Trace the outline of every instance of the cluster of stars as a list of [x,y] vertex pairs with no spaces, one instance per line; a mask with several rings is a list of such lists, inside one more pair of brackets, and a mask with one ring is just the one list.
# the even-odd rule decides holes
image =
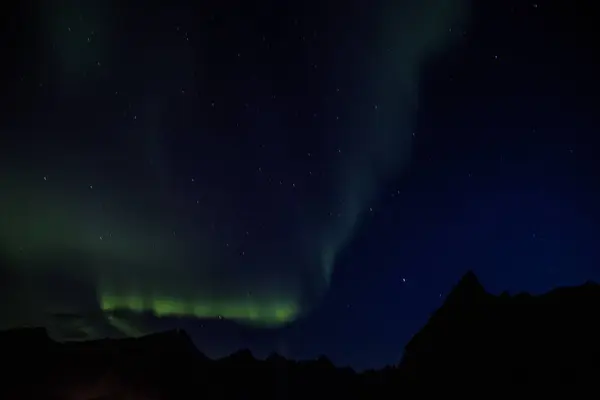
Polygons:
[[[322,161],[330,156],[339,157],[344,157],[351,152],[340,145],[332,148],[334,154],[327,154],[326,150],[315,156],[317,152],[310,150],[306,152],[306,166],[303,174],[290,174],[285,171],[281,171],[266,162],[260,157],[256,157],[262,164],[254,168],[265,182],[275,187],[292,189],[295,193],[312,190],[312,185],[307,180],[323,178],[323,174],[320,170]],[[198,94],[194,97],[195,105],[201,107],[208,107],[208,111],[218,115],[223,109],[235,106],[226,100],[201,93],[193,86],[194,82],[190,80],[189,85],[180,83],[172,88],[173,92],[192,99],[191,94]],[[104,86],[117,96],[121,97],[125,102],[124,115],[139,124],[146,119],[154,120],[154,115],[145,115],[141,109],[134,109],[132,104],[136,99],[128,95],[129,89],[121,87],[116,90],[109,85]],[[315,110],[307,113],[302,110],[295,110],[296,115],[312,115],[312,119],[340,121],[347,110],[340,106],[332,110],[331,116]],[[188,43],[192,42],[193,34],[181,25],[176,25],[175,29],[180,39]],[[234,245],[235,241],[232,237],[224,239],[224,247],[231,248],[241,256],[246,256],[247,249],[240,250],[240,246]],[[306,46],[307,38],[318,41],[319,36],[316,28],[298,36],[301,42]],[[239,99],[243,109],[250,109],[250,103],[260,103],[260,99],[249,92],[245,96],[254,96],[250,99]],[[247,55],[250,51],[239,49],[232,54],[236,62],[250,59]],[[333,88],[334,95],[340,103],[344,102],[343,82]],[[381,113],[386,112],[385,105],[378,102],[370,102],[371,112]],[[259,43],[266,44],[269,51],[276,46],[269,40],[269,35],[262,33],[259,37]],[[94,31],[84,32],[85,41],[91,45],[96,39],[98,34]],[[308,64],[314,70],[321,70],[323,64],[316,56]],[[279,101],[285,102],[284,97],[271,92],[267,97],[274,102]],[[333,209],[328,212],[329,217],[340,218],[344,217],[342,211]],[[191,184],[202,188],[202,179],[194,176],[190,178]],[[195,194],[191,203],[200,206],[204,204],[199,195]],[[242,226],[242,238],[248,238],[251,229]],[[235,126],[240,129],[250,126],[251,121],[243,125],[238,119]],[[391,197],[398,197],[402,194],[399,189],[392,193]],[[267,152],[267,146],[263,142],[260,146],[260,151]],[[367,206],[365,211],[369,213],[375,212],[373,206]],[[301,26],[300,19],[294,19],[293,26]],[[78,34],[71,27],[67,27],[68,32],[74,35]],[[96,67],[102,67],[104,63],[96,59]],[[104,240],[108,235],[101,234],[98,240]],[[260,115],[253,114],[252,119],[261,118]],[[255,105],[255,110],[261,110],[260,105]],[[94,185],[88,184],[89,190],[94,189]],[[416,132],[412,132],[412,137],[416,138]],[[402,283],[406,283],[406,279],[402,277]],[[174,230],[171,236],[177,236]],[[44,182],[49,179],[44,175]],[[494,59],[498,59],[498,55],[494,55]],[[215,228],[214,221],[211,227]],[[369,111],[367,106],[364,111]],[[450,26],[449,32],[453,32]],[[211,19],[215,19],[214,14]]]

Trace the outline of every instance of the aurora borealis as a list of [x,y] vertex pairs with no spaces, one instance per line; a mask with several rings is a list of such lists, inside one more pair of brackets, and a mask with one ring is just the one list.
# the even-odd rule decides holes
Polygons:
[[[448,27],[462,23],[466,7],[461,1],[434,0],[429,2],[381,3],[365,25],[374,31],[363,49],[349,49],[325,60],[328,75],[348,74],[344,87],[338,103],[314,107],[314,113],[330,114],[310,128],[315,140],[293,145],[305,132],[286,133],[293,123],[284,111],[300,92],[283,87],[290,100],[275,102],[263,99],[269,85],[268,76],[252,76],[259,65],[271,59],[240,61],[258,87],[255,94],[242,86],[247,82],[238,71],[218,77],[222,80],[242,80],[238,94],[262,110],[226,144],[224,126],[207,127],[202,115],[196,125],[185,125],[207,139],[194,144],[203,150],[180,153],[191,132],[176,132],[177,118],[187,118],[172,110],[183,98],[197,107],[211,99],[202,93],[220,61],[218,56],[198,69],[193,53],[211,50],[188,45],[192,34],[187,25],[166,27],[164,21],[144,18],[137,22],[158,32],[130,32],[118,43],[108,43],[115,34],[118,5],[97,14],[91,8],[47,6],[39,17],[40,31],[50,36],[42,42],[51,71],[49,92],[58,114],[68,112],[60,104],[90,96],[81,85],[113,85],[123,77],[130,83],[114,91],[115,101],[127,102],[126,119],[116,125],[108,119],[98,127],[86,127],[66,146],[51,132],[20,161],[29,165],[6,170],[7,196],[3,196],[1,207],[10,216],[1,224],[2,242],[22,268],[56,268],[28,261],[57,253],[78,252],[82,264],[72,266],[95,288],[100,308],[106,312],[121,310],[152,313],[156,316],[224,318],[268,326],[288,323],[315,305],[327,289],[337,259],[385,177],[397,175],[410,153],[411,136],[421,64],[448,45]],[[351,45],[352,38],[345,32],[339,33],[340,48]],[[214,93],[231,96],[227,84],[215,84]],[[364,57],[363,68],[352,71],[346,66]],[[209,110],[235,107],[211,100]],[[343,123],[332,117],[332,107],[345,114]],[[261,145],[270,150],[271,155],[250,154]],[[225,110],[227,120],[245,111]],[[118,53],[135,53],[120,63]],[[303,161],[295,159],[303,147],[307,151]],[[365,96],[361,101],[347,101],[354,94]],[[149,41],[148,45],[134,47],[134,40]],[[206,41],[199,32],[193,40]],[[144,72],[137,77],[127,69]]]
[[[326,352],[339,361],[364,366],[391,360],[468,264],[494,289],[512,288],[534,290],[589,277],[584,266],[564,273],[534,272],[533,265],[593,263],[594,247],[582,239],[568,248],[559,232],[591,232],[596,222],[578,196],[578,169],[569,157],[583,157],[570,136],[548,133],[543,126],[570,126],[567,122],[546,123],[540,115],[562,115],[531,82],[547,88],[555,70],[548,61],[542,75],[526,57],[545,57],[543,50],[503,50],[530,43],[508,34],[507,45],[491,44],[502,26],[491,15],[513,6],[473,4],[466,0],[378,0],[366,7],[358,2],[230,2],[226,4],[93,1],[55,4],[46,0],[31,9],[15,5],[10,35],[11,63],[4,75],[9,92],[0,142],[0,328],[24,324],[45,325],[57,339],[136,335],[173,327],[186,327],[205,352],[217,356],[244,345],[264,354],[274,349],[298,358]],[[545,8],[519,5],[509,18],[540,18]],[[349,351],[358,342],[378,343],[371,350]],[[507,91],[489,95],[482,89],[496,85]],[[544,215],[560,207],[560,217]]]

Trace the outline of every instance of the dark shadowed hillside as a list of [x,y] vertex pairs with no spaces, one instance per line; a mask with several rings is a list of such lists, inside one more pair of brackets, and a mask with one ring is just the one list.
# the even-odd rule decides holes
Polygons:
[[427,385],[431,380],[459,386],[468,379],[484,384],[505,385],[509,383],[535,385],[553,383],[557,385],[592,385],[600,371],[600,316],[598,312],[600,305],[600,286],[590,282],[578,287],[559,288],[537,297],[524,293],[511,296],[506,293],[496,296],[487,293],[473,273],[469,271],[455,287],[442,307],[434,313],[424,328],[407,344],[400,368],[403,378],[414,384]]
[[296,362],[275,354],[264,360],[258,360],[246,349],[219,360],[211,360],[198,351],[185,331],[170,331],[132,339],[61,343],[51,340],[43,328],[24,328],[0,333],[0,343],[5,369],[2,398],[110,399],[164,399],[219,398],[304,399],[310,396],[365,399],[405,395],[410,397],[429,392],[479,393],[483,387],[498,391],[518,387],[536,388],[542,384],[560,387],[592,388],[600,371],[599,319],[600,287],[592,282],[578,287],[556,289],[539,297],[526,294],[493,296],[485,291],[474,274],[469,272],[458,283],[442,307],[433,314],[427,324],[407,345],[404,357],[397,366],[358,374],[348,368],[337,368],[325,356],[313,361]]

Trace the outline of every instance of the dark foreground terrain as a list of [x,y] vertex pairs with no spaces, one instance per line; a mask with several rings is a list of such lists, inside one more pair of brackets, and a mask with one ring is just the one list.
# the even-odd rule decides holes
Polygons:
[[60,343],[50,340],[44,328],[25,328],[0,333],[0,347],[4,372],[0,379],[0,399],[305,399],[313,397],[333,399],[421,398],[425,395],[464,395],[486,397],[501,393],[513,396],[524,394],[559,394],[557,390],[569,390],[565,394],[576,398],[592,395],[600,381],[600,285],[589,283],[578,287],[560,288],[540,296],[526,294],[493,296],[486,292],[473,273],[467,273],[456,286],[442,307],[434,313],[427,324],[407,345],[403,359],[395,366],[359,374],[350,369],[336,368],[326,359],[298,362],[274,355],[265,360],[256,360],[249,351],[241,351],[221,360],[210,360],[197,349],[184,331],[171,331],[134,339]]

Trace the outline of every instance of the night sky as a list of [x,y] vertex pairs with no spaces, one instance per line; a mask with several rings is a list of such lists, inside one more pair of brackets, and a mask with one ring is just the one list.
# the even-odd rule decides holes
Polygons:
[[326,354],[334,363],[364,369],[399,362],[406,341],[423,325],[465,271],[473,269],[489,292],[543,292],[559,286],[600,279],[600,178],[597,61],[592,17],[584,2],[561,2],[434,0],[352,0],[293,0],[168,2],[91,0],[23,2],[3,6],[0,136],[0,328],[43,324],[57,340],[137,335],[175,327],[186,328],[202,351],[214,358],[248,346],[260,358],[274,351],[300,360]]

